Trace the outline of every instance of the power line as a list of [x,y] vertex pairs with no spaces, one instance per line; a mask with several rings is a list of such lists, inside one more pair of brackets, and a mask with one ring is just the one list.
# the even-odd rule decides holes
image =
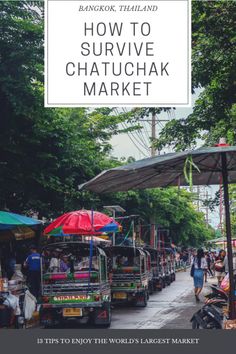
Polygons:
[[[131,132],[127,132],[127,134],[131,141],[138,150],[144,157],[148,157],[148,155],[142,151],[134,140],[134,137],[133,139],[130,133]],[[124,124],[122,123],[121,123],[124,128],[125,128]]]
[[[135,130],[128,132],[127,130],[127,134],[129,138],[134,145],[143,156],[147,157],[149,156],[145,153],[147,152],[149,152],[149,148],[141,131],[141,129],[137,129],[139,130]],[[123,122],[121,123],[124,129],[134,128],[134,124],[131,123],[131,127],[128,126],[127,123]],[[124,107],[122,107],[123,114],[128,112],[126,108]],[[115,110],[116,114],[119,114],[118,110],[116,108]],[[146,152],[143,151],[143,149],[146,151]]]
[[[142,129],[135,129],[134,131],[133,129],[131,134],[132,136],[135,140],[137,144],[141,146],[147,151],[149,151],[149,148],[148,143],[147,143],[142,131],[140,130]],[[127,109],[124,107],[122,107],[123,112],[126,113],[127,113]],[[135,123],[131,123],[131,127],[135,128]],[[139,123],[140,125],[140,120]]]
[[[157,138],[157,127],[159,127],[158,131],[164,129],[164,122],[168,122],[175,117],[175,113],[172,109],[167,111],[168,119],[157,119],[156,113],[152,115],[151,119],[142,119],[139,117],[137,117],[137,123],[142,126],[136,130],[135,126],[135,122],[129,122],[130,126],[125,122],[121,122],[122,127],[127,130],[130,128],[135,128],[131,131],[127,131],[127,134],[132,143],[143,156],[146,157],[150,156],[150,148],[151,150],[151,156],[156,156],[156,150],[154,146],[153,146]],[[124,114],[129,112],[126,107],[122,107],[121,109]],[[114,110],[117,115],[121,112],[116,108]],[[148,132],[147,124],[150,129]]]
[[[143,148],[149,152],[150,150],[150,132],[149,134],[146,128],[145,122],[142,118],[141,121],[139,118],[138,123],[140,124],[141,122],[142,128],[140,129],[134,130],[132,131],[133,135],[134,136],[138,144],[142,145]],[[125,107],[122,107],[122,109],[126,114],[127,110]],[[146,136],[145,138],[144,134],[145,132]],[[134,128],[134,124],[133,122],[133,126]],[[141,140],[142,142],[142,143],[140,142]]]
[[144,146],[148,149],[149,149],[149,147],[147,143],[143,134],[142,129],[138,129],[140,130],[134,131],[134,133],[138,133],[137,134],[142,142],[143,142]]
[[[143,148],[148,149],[145,144],[145,142],[144,144],[141,140],[137,140],[139,139],[135,136],[135,131],[130,131],[129,134],[132,135],[133,138],[135,139],[136,143],[143,147]],[[129,127],[124,121],[123,123],[126,129],[129,129]]]
[[147,122],[143,122],[144,131],[146,135],[146,140],[147,138],[148,143],[150,143],[150,134],[147,129],[146,124],[149,124]]

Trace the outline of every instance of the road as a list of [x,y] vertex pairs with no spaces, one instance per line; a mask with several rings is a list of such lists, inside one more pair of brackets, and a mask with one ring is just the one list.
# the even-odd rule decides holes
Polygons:
[[189,269],[185,272],[180,272],[176,274],[176,281],[169,286],[162,290],[162,292],[157,292],[150,296],[147,307],[146,308],[124,307],[114,308],[112,312],[112,320],[111,329],[158,329],[162,328],[169,329],[186,329],[191,328],[190,319],[193,313],[203,305],[204,298],[204,294],[207,290],[206,285],[201,296],[201,302],[197,305],[193,293],[193,281],[189,274]]

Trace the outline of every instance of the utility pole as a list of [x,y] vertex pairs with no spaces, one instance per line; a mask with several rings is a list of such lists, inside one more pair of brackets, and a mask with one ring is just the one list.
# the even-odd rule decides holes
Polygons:
[[209,212],[208,197],[208,191],[206,191],[206,202],[207,200],[206,209],[206,224],[208,228],[209,226]]
[[200,210],[200,187],[198,184],[197,189],[197,209],[199,213]]
[[152,141],[151,150],[151,157],[154,157],[156,154],[156,149],[154,145],[154,142],[156,138],[156,115],[153,111],[152,115],[151,126],[151,143]]
[[[158,120],[157,117],[156,112],[153,112],[152,114],[151,121],[149,120],[145,120],[151,123],[151,157],[155,157],[156,155],[160,155],[160,151],[157,151],[157,150],[154,145],[157,137],[157,133],[156,129],[158,122],[167,122],[170,120]],[[155,248],[156,248],[157,244],[157,230],[155,221],[156,221],[153,215],[151,215],[150,218],[150,245]]]
[[[154,144],[156,137],[156,113],[154,112],[152,113],[151,126],[151,157],[154,157],[156,154],[156,149],[154,145]],[[152,214],[150,217],[150,246],[154,248],[156,243],[155,236],[156,234],[155,219]]]
[[220,225],[219,223],[221,233],[223,236],[224,232],[224,212],[223,199],[223,195],[222,176],[220,177],[219,192],[220,196],[219,207],[219,211]]

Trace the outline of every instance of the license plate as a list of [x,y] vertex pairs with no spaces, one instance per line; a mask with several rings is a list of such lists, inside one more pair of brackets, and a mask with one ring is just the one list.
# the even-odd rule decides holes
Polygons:
[[127,298],[127,294],[124,292],[118,292],[113,294],[113,298],[118,299],[126,299]]
[[80,308],[64,308],[63,311],[63,317],[81,317],[82,315],[82,309]]

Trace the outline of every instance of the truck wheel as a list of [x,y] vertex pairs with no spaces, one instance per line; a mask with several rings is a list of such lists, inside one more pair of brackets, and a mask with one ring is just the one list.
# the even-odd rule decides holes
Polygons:
[[107,310],[108,316],[107,323],[104,323],[102,326],[105,328],[109,328],[111,324],[111,308],[110,303],[108,307],[107,306]]
[[148,292],[145,290],[144,292],[140,293],[137,295],[136,296],[135,306],[138,307],[145,307],[147,306],[148,296]]
[[105,303],[103,307],[99,309],[94,311],[92,321],[95,326],[97,326],[106,328],[110,327],[111,321],[111,308],[110,303]]
[[205,321],[206,325],[206,327],[202,327],[195,318],[192,321],[192,329],[222,329],[222,328],[219,323],[218,323],[210,318],[205,317],[205,318],[202,319]]
[[157,283],[156,288],[158,291],[162,291],[163,287],[163,281],[161,278]]
[[153,282],[150,282],[149,285],[149,289],[148,290],[150,295],[152,295],[154,292],[154,286]]
[[195,318],[192,320],[192,329],[199,329],[200,327],[199,323],[197,322]]

